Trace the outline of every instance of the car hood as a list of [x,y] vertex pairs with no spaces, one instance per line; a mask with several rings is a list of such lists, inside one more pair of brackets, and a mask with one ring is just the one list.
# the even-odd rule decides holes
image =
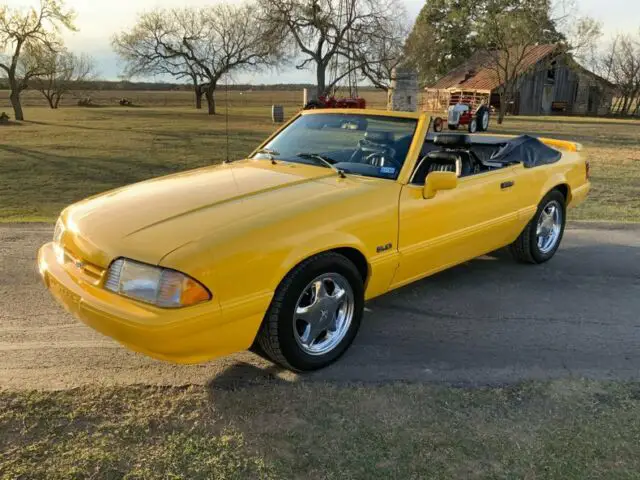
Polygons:
[[231,225],[298,202],[312,202],[317,198],[328,194],[336,184],[337,174],[328,168],[281,162],[274,165],[265,160],[245,160],[224,165],[203,168],[143,182],[98,195],[71,206],[62,214],[66,227],[73,235],[65,235],[65,246],[85,260],[105,268],[116,257],[125,256],[156,265],[165,255],[188,242],[212,233],[223,231]]

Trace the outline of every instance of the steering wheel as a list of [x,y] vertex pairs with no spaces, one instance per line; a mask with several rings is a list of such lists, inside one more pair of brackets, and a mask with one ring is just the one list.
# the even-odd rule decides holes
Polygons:
[[367,155],[364,163],[377,167],[381,167],[390,165],[394,167],[399,170],[403,167],[393,156],[393,149],[385,149],[381,151],[376,151]]

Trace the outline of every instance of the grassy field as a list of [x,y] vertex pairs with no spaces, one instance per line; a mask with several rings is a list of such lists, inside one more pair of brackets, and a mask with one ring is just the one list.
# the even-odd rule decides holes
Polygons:
[[[189,92],[99,92],[102,96],[96,99],[105,105],[121,96],[137,99],[141,106],[134,108],[106,106],[94,108],[69,107],[54,111],[41,107],[26,107],[26,123],[0,127],[0,221],[53,221],[64,206],[94,193],[148,178],[222,161],[226,157],[225,120],[223,115],[212,117],[188,107],[191,98]],[[531,132],[581,141],[592,164],[594,189],[589,201],[571,214],[573,219],[628,221],[640,221],[640,122],[634,121],[570,118],[512,117],[494,131],[509,133]],[[229,154],[231,158],[243,157],[276,127],[270,120],[270,104],[283,104],[289,116],[298,109],[301,95],[297,92],[249,92],[229,92]],[[370,105],[384,106],[384,93],[367,93]],[[25,104],[38,103],[38,97],[32,92],[25,100]],[[0,111],[7,107],[6,100],[0,97]],[[182,104],[186,106],[164,106],[165,98],[168,105]]]
[[569,381],[520,385],[515,387],[469,389],[403,384],[368,386],[359,385],[287,384],[274,382],[233,388],[207,387],[164,388],[138,387],[105,389],[87,388],[60,392],[0,393],[0,470],[0,478],[58,479],[75,478],[131,478],[246,479],[250,478],[321,479],[551,478],[556,479],[638,478],[640,470],[640,385]]

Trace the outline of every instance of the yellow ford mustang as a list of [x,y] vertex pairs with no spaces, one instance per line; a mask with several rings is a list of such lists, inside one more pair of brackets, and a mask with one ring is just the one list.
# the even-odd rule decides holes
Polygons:
[[57,223],[53,240],[40,249],[38,263],[44,282],[58,300],[82,321],[134,350],[166,360],[191,364],[253,347],[287,368],[302,371],[324,367],[343,354],[357,335],[365,300],[507,245],[518,260],[539,264],[552,258],[562,239],[567,208],[584,200],[590,187],[588,163],[580,157],[578,143],[527,137],[495,137],[429,133],[430,118],[423,114],[362,110],[317,110],[301,112],[245,159],[139,183],[87,199],[65,209]]

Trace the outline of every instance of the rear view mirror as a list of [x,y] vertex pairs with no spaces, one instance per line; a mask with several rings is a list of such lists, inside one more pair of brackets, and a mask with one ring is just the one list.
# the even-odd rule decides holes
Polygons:
[[426,200],[434,197],[438,191],[445,190],[450,190],[456,188],[458,179],[455,172],[437,171],[433,171],[428,174],[426,178],[423,190],[423,196]]

